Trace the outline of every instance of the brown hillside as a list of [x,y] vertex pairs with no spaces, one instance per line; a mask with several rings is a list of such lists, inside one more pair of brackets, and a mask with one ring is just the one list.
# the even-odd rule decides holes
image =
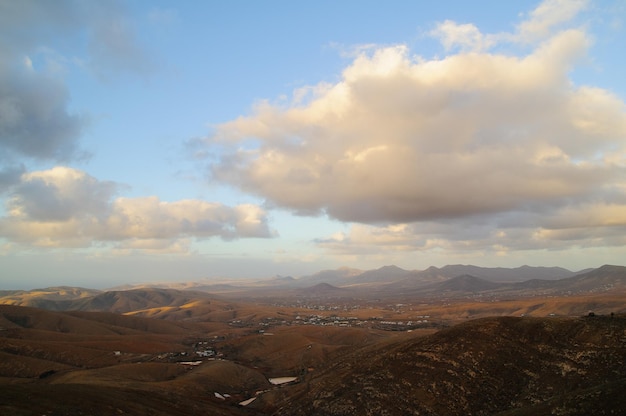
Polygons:
[[249,366],[262,368],[268,377],[294,376],[302,374],[310,369],[322,366],[338,357],[344,352],[371,344],[381,339],[384,335],[375,335],[368,331],[352,328],[304,326],[296,327],[273,328],[270,332],[247,335],[224,343],[222,349],[228,358],[245,364]]
[[554,414],[581,415],[620,414],[626,405],[623,392],[626,387],[626,316],[556,319],[514,318],[488,318],[467,322],[430,336],[403,341],[381,349],[357,352],[328,371],[315,377],[282,403],[278,415],[351,415],[374,414],[466,415],[511,414],[521,415]]

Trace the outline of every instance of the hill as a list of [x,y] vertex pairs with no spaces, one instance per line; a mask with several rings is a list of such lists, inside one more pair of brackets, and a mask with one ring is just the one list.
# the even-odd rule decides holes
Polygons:
[[626,316],[563,319],[507,318],[488,318],[467,322],[426,337],[402,339],[392,344],[357,351],[321,374],[313,375],[307,383],[289,396],[283,396],[277,415],[357,415],[368,414],[481,415],[485,414],[516,415],[554,414],[583,415],[620,414],[626,406],[626,367],[623,353]]
[[[275,325],[259,332],[258,325],[243,327],[223,326],[216,328],[209,322],[172,321],[100,312],[57,312],[3,304],[0,313],[0,414],[23,415],[125,414],[134,415],[351,415],[371,414],[480,415],[489,414],[510,415],[560,414],[577,415],[619,414],[626,404],[625,315],[532,318],[494,317],[471,320],[440,330],[429,329],[410,332],[383,331],[373,328],[307,324]],[[467,276],[452,280],[464,290],[483,280]],[[286,379],[292,384],[274,385],[274,380]]]
[[268,414],[266,409],[245,408],[237,403],[256,397],[257,392],[267,392],[279,387],[273,385],[268,377],[298,376],[310,368],[320,368],[356,346],[371,343],[382,337],[371,337],[366,330],[327,327],[275,328],[271,334],[259,333],[257,328],[246,330],[225,326],[215,329],[210,324],[161,320],[98,312],[58,312],[0,304],[0,414],[21,415],[102,415],[119,414],[142,415],[194,415],[198,414],[233,415]]
[[71,302],[76,300],[96,296],[102,292],[98,290],[75,287],[61,286],[59,287],[52,287],[37,289],[26,291],[22,290],[10,291],[0,291],[0,300],[2,304],[25,306],[55,310],[59,308],[63,309],[65,304],[71,304]]
[[435,286],[437,290],[443,293],[455,292],[468,293],[475,293],[494,290],[502,286],[500,284],[470,275],[462,275],[450,279]]
[[578,274],[569,270],[559,267],[523,266],[515,268],[490,268],[467,265],[448,265],[439,269],[440,274],[449,278],[461,275],[471,275],[488,280],[499,282],[516,282],[534,279],[549,280],[556,280],[571,277]]
[[417,287],[435,283],[463,275],[471,275],[479,278],[496,282],[519,282],[532,279],[549,280],[556,280],[571,277],[578,274],[563,268],[557,267],[541,267],[523,266],[516,268],[490,268],[467,265],[450,265],[439,268],[432,266],[424,270],[406,270],[393,265],[389,265],[373,270],[364,271],[344,268],[336,270],[328,270],[309,276],[305,276],[295,280],[300,284],[328,283],[340,287],[348,285],[370,284],[374,283],[379,284],[395,283],[397,287]]
[[309,287],[296,290],[295,292],[297,296],[316,297],[335,297],[345,295],[351,292],[345,288],[341,288],[325,283],[319,283],[319,284]]
[[[31,305],[54,311],[99,311],[179,321],[212,323],[213,328],[228,326],[251,327],[279,322],[291,323],[304,310],[324,311],[326,324],[344,319],[329,319],[332,311],[345,311],[335,315],[358,317],[361,321],[348,324],[376,325],[372,318],[401,321],[414,321],[424,314],[436,317],[438,324],[447,325],[460,319],[490,316],[519,315],[545,316],[554,315],[579,316],[591,310],[600,313],[625,312],[623,299],[626,294],[626,267],[606,265],[596,269],[557,280],[533,279],[520,282],[495,281],[472,275],[462,275],[449,278],[442,276],[441,269],[432,267],[423,272],[407,271],[390,265],[364,274],[353,270],[343,269],[339,285],[323,282],[307,285],[308,280],[290,279],[272,279],[266,284],[261,281],[206,285],[222,292],[218,294],[197,290],[181,290],[166,288],[150,287],[102,292],[79,288],[56,288],[5,292],[0,304]],[[393,307],[397,304],[408,305],[404,308]],[[326,278],[334,273],[322,273]]]

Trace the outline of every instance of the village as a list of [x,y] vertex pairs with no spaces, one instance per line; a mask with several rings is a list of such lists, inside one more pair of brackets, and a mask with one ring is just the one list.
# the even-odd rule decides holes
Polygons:
[[[372,317],[365,319],[359,318],[355,316],[343,316],[335,314],[328,315],[312,314],[299,314],[291,319],[270,317],[263,318],[258,324],[260,334],[264,333],[270,328],[278,326],[305,325],[323,326],[356,327],[384,330],[405,331],[421,328],[431,328],[440,325],[431,321],[429,315],[415,315],[415,318],[408,320],[396,320],[380,317]],[[229,322],[230,326],[241,328],[255,327],[255,323],[240,319],[234,319]]]

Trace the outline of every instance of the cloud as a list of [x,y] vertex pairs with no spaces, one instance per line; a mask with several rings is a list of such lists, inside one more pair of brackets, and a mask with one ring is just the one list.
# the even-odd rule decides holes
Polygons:
[[431,31],[430,35],[439,39],[446,50],[451,50],[456,47],[458,47],[463,50],[479,51],[487,49],[495,43],[493,36],[484,36],[474,24],[458,24],[452,20],[447,20],[442,23],[438,24],[436,28]]
[[8,166],[0,170],[0,195],[11,186],[19,182],[21,175],[25,172],[25,168],[22,164],[22,166]]
[[429,32],[430,36],[438,39],[447,51],[455,50],[480,52],[504,43],[523,44],[531,44],[542,42],[564,26],[571,25],[572,20],[588,6],[588,0],[546,0],[529,13],[526,19],[516,26],[516,30],[511,33],[484,34],[474,25],[470,23],[461,24],[450,20],[446,20],[437,24],[434,29]]
[[544,214],[529,212],[506,213],[492,216],[479,216],[441,221],[428,221],[382,226],[363,224],[353,224],[347,232],[340,232],[313,242],[331,256],[356,258],[361,261],[372,256],[396,256],[401,259],[408,253],[415,253],[427,256],[435,256],[443,252],[450,258],[473,256],[502,256],[536,250],[575,250],[581,248],[618,248],[626,245],[626,204],[594,202],[574,207],[570,206]]
[[42,47],[44,39],[52,37],[54,33],[68,34],[78,25],[78,15],[67,1],[52,2],[40,1],[21,2],[1,1],[0,7],[0,163],[7,165],[17,164],[16,160],[24,157],[39,160],[65,161],[82,156],[78,148],[78,140],[86,122],[85,117],[68,112],[69,93],[62,79],[50,69],[51,64],[37,70],[33,68],[33,56],[42,53],[49,59],[52,51]]
[[[592,42],[586,31],[570,22],[587,6],[585,1],[545,1],[510,33],[482,34],[475,25],[444,22],[436,31],[444,46],[455,53],[431,59],[413,55],[406,45],[363,49],[343,71],[340,81],[310,86],[294,91],[292,102],[257,102],[251,114],[217,125],[206,146],[230,146],[230,151],[211,166],[213,178],[265,198],[268,204],[281,207],[302,215],[324,215],[352,224],[350,232],[316,240],[317,245],[335,254],[347,255],[420,251],[469,252],[474,249],[503,255],[510,250],[550,249],[624,244],[626,201],[626,104],[611,91],[588,85],[576,85],[568,75],[587,55]],[[491,51],[506,41],[509,53]],[[516,55],[509,52],[518,46],[525,51]]]
[[90,69],[100,78],[108,79],[117,74],[148,75],[155,71],[156,65],[155,61],[144,44],[138,38],[134,29],[134,22],[127,17],[122,8],[113,3],[104,6],[100,3],[93,3],[88,11],[91,21],[88,47],[89,54],[87,62]]
[[[0,175],[9,175],[24,158],[39,161],[66,162],[86,157],[86,153],[79,148],[79,140],[87,124],[87,115],[69,111],[71,97],[63,78],[67,67],[78,63],[103,78],[120,73],[144,74],[151,71],[152,60],[133,32],[133,25],[117,2],[45,1],[0,1],[0,163],[11,168],[0,170]],[[69,51],[57,50],[52,47],[61,38],[65,44],[85,39],[87,55],[83,56],[68,55]]]
[[517,36],[519,40],[526,42],[532,42],[543,39],[550,35],[553,30],[564,24],[568,24],[572,19],[588,6],[588,0],[548,0],[543,2],[529,14],[529,18],[518,25],[517,30]]
[[20,183],[13,187],[6,209],[7,215],[0,219],[0,235],[13,242],[39,246],[88,246],[101,242],[120,242],[119,248],[154,249],[169,246],[180,246],[185,240],[219,237],[225,240],[240,238],[266,238],[272,236],[265,211],[256,205],[244,204],[231,207],[222,204],[198,200],[184,200],[167,203],[154,196],[133,198],[115,197],[121,187],[113,182],[100,181],[79,170],[61,166],[48,170],[22,174]]
[[109,201],[117,190],[117,186],[110,182],[101,182],[79,170],[63,167],[56,167],[50,170],[27,173],[22,175],[20,184],[15,187],[12,198],[8,202],[9,213],[13,218],[24,218],[34,222],[60,222],[67,221],[73,218],[90,217],[102,218],[108,215]]
[[312,98],[299,106],[279,107],[263,102],[256,107],[253,115],[219,125],[213,139],[225,143],[240,143],[236,149],[213,166],[213,177],[269,199],[271,203],[302,213],[325,213],[338,220],[368,223],[401,223],[493,213],[586,202],[623,182],[626,128],[626,108],[617,96],[598,88],[574,85],[566,74],[589,45],[585,33],[569,29],[546,40],[529,55],[519,57],[485,53],[461,53],[437,60],[414,59],[404,46],[383,48],[370,55],[360,55],[344,72],[340,83],[318,86]]
[[0,65],[0,142],[3,149],[0,154],[0,160],[10,160],[14,156],[27,157],[40,160],[50,160],[65,161],[78,156],[78,140],[87,120],[80,115],[70,114],[67,109],[69,98],[68,92],[62,81],[46,74],[37,73],[24,65],[17,68],[7,68]]

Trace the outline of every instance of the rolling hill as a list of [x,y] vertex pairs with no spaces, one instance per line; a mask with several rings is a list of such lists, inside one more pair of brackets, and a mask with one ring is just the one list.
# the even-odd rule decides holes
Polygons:
[[294,392],[282,397],[276,415],[352,415],[375,414],[402,415],[410,414],[431,415],[527,415],[550,414],[585,415],[620,414],[626,406],[626,359],[623,353],[626,329],[626,317],[556,319],[514,318],[488,318],[467,322],[426,337],[402,339],[390,344],[359,350],[322,373],[313,375],[306,383],[294,388]]
[[[626,308],[620,301],[626,294],[626,267],[607,265],[593,270],[560,279],[533,279],[522,281],[493,280],[474,275],[464,274],[449,278],[442,276],[442,270],[465,270],[482,271],[474,266],[447,266],[441,269],[430,268],[422,272],[407,271],[393,266],[388,266],[368,272],[361,273],[351,269],[343,269],[337,274],[325,271],[311,279],[273,279],[261,281],[208,285],[204,282],[202,287],[215,289],[216,293],[199,290],[192,284],[186,285],[197,290],[148,287],[103,292],[80,288],[53,288],[30,291],[9,291],[0,296],[0,304],[32,306],[55,311],[97,311],[181,321],[210,322],[223,325],[236,322],[238,326],[256,325],[267,319],[283,320],[298,314],[298,308],[348,307],[362,310],[354,314],[367,314],[366,308],[375,308],[377,316],[389,316],[388,305],[395,303],[417,304],[421,309],[447,320],[479,316],[532,314],[536,316],[544,316],[551,313],[561,315],[579,315],[593,309],[601,313],[620,312]],[[567,273],[557,268],[536,268],[523,267],[510,273],[516,274],[521,270],[525,274],[539,272],[553,276],[557,273]],[[321,282],[305,285],[323,278],[335,277],[336,284]],[[489,273],[499,273],[500,269],[487,269]],[[410,314],[406,311],[404,318],[410,319]]]
[[[204,323],[144,318],[101,312],[59,312],[9,305],[0,306],[0,414],[23,415],[201,415],[351,415],[374,414],[401,415],[412,414],[435,415],[528,415],[545,414],[594,415],[619,414],[626,405],[626,354],[626,315],[616,314],[566,318],[490,317],[467,321],[438,331],[393,332],[357,327],[297,325],[277,326],[266,332],[253,328],[243,331],[226,327],[212,329]],[[477,278],[464,277],[455,280],[462,286],[482,281]],[[285,377],[292,383],[276,386],[272,381]]]

